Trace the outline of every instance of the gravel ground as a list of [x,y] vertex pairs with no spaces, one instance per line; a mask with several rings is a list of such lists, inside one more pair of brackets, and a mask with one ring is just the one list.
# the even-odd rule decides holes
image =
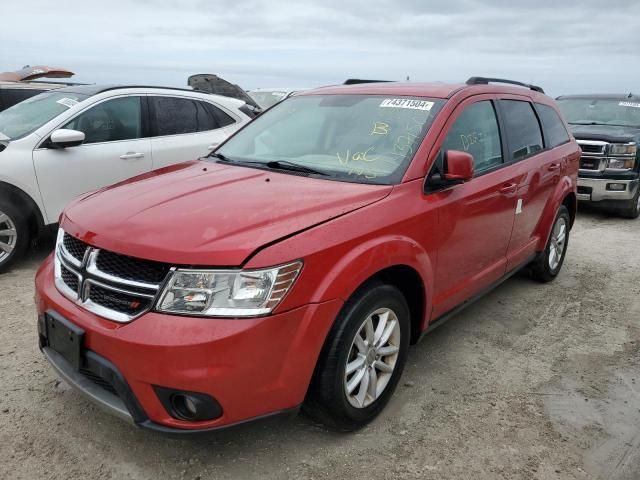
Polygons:
[[0,276],[0,317],[4,327],[0,336],[0,478],[132,479],[163,478],[207,479],[211,478],[272,479],[290,478],[373,479],[417,478],[432,479],[639,479],[640,473],[640,223],[588,211],[581,212],[574,228],[565,267],[556,282],[544,286],[518,275],[413,347],[404,377],[389,407],[372,425],[355,434],[331,433],[300,415],[292,420],[256,425],[203,438],[172,439],[141,431],[103,413],[58,380],[37,349],[32,283],[35,270],[51,245],[42,246],[12,272]]

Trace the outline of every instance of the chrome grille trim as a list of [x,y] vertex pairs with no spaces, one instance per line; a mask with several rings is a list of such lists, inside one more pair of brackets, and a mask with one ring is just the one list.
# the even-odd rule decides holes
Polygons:
[[[55,285],[60,293],[79,306],[101,317],[120,323],[128,323],[138,318],[152,309],[162,286],[166,279],[157,284],[130,280],[118,277],[102,271],[97,266],[97,260],[100,254],[101,250],[88,245],[81,263],[68,252],[64,245],[64,231],[59,228],[54,258]],[[138,298],[148,305],[134,314],[125,313],[111,309],[97,303],[90,298],[92,285],[111,292]],[[78,290],[74,291],[65,282],[62,275],[62,267],[78,277]]]

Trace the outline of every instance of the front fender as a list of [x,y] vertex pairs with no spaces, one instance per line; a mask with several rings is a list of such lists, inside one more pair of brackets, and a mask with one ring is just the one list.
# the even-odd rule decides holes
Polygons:
[[538,225],[536,229],[539,238],[536,250],[540,251],[544,250],[547,244],[556,215],[558,210],[568,195],[576,192],[576,184],[568,177],[563,177],[557,185],[553,194],[549,199],[542,214]]

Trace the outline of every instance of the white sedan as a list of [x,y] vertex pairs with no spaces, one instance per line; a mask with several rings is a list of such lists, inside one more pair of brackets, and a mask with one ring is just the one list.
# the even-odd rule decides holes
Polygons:
[[92,85],[63,88],[37,95],[0,113],[0,271],[4,270],[25,251],[30,241],[49,225],[54,226],[66,204],[76,196],[146,172],[206,155],[230,135],[251,119],[253,115],[245,102],[232,98],[174,88],[97,86]]

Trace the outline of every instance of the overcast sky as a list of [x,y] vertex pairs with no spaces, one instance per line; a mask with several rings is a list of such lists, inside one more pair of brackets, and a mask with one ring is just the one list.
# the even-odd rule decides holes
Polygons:
[[0,71],[15,70],[26,64],[42,64],[66,67],[76,72],[75,81],[94,83],[129,83],[182,86],[192,73],[216,73],[245,88],[266,87],[309,87],[340,82],[349,77],[405,80],[459,82],[473,75],[505,77],[540,84],[552,95],[577,92],[640,92],[640,33],[638,3],[633,0],[527,0],[350,0],[260,0],[179,0],[175,1],[147,0],[10,0],[3,2],[0,35]]

